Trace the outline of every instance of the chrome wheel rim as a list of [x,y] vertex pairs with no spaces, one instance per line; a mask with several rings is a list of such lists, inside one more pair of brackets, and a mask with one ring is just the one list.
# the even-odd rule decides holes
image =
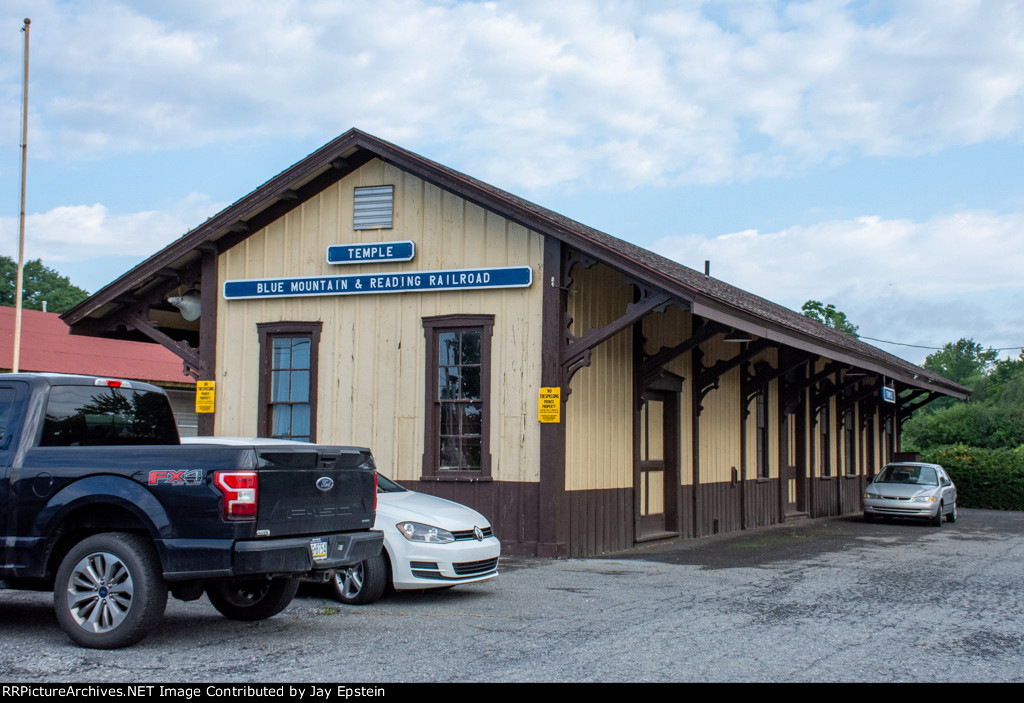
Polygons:
[[96,633],[108,632],[118,627],[128,615],[132,604],[134,588],[131,574],[122,560],[110,552],[99,552],[86,555],[73,569],[67,588],[67,603],[69,612],[79,626],[88,631]]
[[342,596],[346,598],[354,598],[359,595],[363,587],[364,576],[362,563],[360,563],[349,567],[340,573],[335,574],[341,588]]

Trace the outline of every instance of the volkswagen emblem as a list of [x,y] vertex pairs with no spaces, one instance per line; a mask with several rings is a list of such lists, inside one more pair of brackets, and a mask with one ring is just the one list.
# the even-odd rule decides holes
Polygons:
[[474,526],[473,532],[474,536],[478,541],[482,541],[484,537],[483,532],[478,526]]
[[322,477],[317,480],[315,485],[318,489],[325,492],[331,490],[334,485],[334,481],[329,477]]

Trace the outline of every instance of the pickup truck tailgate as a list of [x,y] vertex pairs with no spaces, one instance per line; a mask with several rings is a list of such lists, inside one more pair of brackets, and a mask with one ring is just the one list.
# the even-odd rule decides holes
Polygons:
[[304,535],[369,529],[373,526],[376,483],[374,463],[370,451],[346,447],[311,447],[270,446],[256,448],[259,459],[257,534],[271,536]]

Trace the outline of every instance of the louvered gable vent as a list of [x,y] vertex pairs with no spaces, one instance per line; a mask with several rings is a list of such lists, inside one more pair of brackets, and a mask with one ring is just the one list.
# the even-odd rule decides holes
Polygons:
[[393,197],[394,185],[386,186],[360,187],[354,188],[353,230],[381,229],[389,229],[393,227]]

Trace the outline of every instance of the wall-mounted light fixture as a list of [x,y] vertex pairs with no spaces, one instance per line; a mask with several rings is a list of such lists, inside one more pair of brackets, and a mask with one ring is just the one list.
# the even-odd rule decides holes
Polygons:
[[167,302],[178,308],[183,318],[187,321],[196,321],[201,315],[201,293],[193,288],[181,296],[173,296],[168,298]]

